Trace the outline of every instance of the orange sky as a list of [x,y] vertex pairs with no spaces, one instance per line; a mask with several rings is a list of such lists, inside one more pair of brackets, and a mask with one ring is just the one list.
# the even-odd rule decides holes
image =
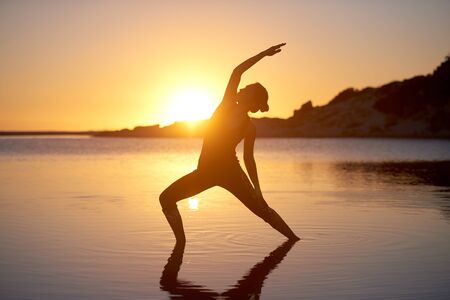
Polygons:
[[330,1],[216,1],[149,1],[11,1],[0,1],[0,130],[84,130],[115,129],[168,122],[181,118],[194,119],[208,114],[219,102],[231,71],[240,62],[273,44],[284,42],[288,43],[280,54],[263,60],[243,76],[242,86],[259,80],[269,91],[271,111],[265,116],[288,117],[304,102],[311,99],[315,105],[324,104],[345,87],[375,86],[391,81],[431,72],[450,52],[450,34],[449,1]]

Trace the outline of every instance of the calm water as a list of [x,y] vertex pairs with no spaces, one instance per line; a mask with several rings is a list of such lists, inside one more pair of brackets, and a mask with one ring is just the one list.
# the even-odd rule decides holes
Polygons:
[[78,137],[56,138],[47,137],[29,138],[0,138],[0,299],[163,299],[183,297],[190,299],[246,299],[251,297],[265,299],[448,299],[450,295],[450,141],[434,140],[354,139],[258,139],[256,145],[256,156],[262,189],[270,205],[279,212],[303,240],[293,245],[283,244],[284,238],[252,214],[230,194],[219,188],[214,188],[179,204],[188,240],[186,249],[173,249],[174,238],[159,208],[158,195],[171,182],[195,168],[202,141],[194,139],[107,139]]

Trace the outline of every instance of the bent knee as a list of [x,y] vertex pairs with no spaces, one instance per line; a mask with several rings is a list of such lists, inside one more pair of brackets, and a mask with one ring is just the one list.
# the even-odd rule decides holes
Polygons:
[[163,191],[159,196],[159,200],[161,207],[163,211],[168,211],[172,209],[173,209],[174,205],[176,208],[176,204],[172,202],[167,192],[165,191]]
[[166,191],[163,191],[159,196],[159,201],[161,204],[162,205],[165,201],[166,203],[168,196],[167,198],[167,194]]

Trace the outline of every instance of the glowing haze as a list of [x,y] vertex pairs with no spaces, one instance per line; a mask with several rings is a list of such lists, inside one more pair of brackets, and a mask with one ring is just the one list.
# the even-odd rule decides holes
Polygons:
[[288,43],[280,54],[264,59],[243,76],[242,85],[258,81],[268,88],[271,111],[266,116],[287,117],[304,102],[311,99],[315,105],[324,104],[343,88],[373,86],[419,74],[429,73],[450,52],[450,1],[212,1],[0,1],[0,130],[89,130],[114,129],[160,123],[167,124],[176,120],[192,120],[208,117],[219,102],[231,71],[237,64],[267,47],[280,42]]

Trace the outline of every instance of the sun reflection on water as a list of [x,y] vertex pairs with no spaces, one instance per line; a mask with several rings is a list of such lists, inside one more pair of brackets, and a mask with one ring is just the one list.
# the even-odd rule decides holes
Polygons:
[[189,209],[194,210],[198,210],[199,206],[199,202],[198,198],[189,198],[188,201],[188,205]]

